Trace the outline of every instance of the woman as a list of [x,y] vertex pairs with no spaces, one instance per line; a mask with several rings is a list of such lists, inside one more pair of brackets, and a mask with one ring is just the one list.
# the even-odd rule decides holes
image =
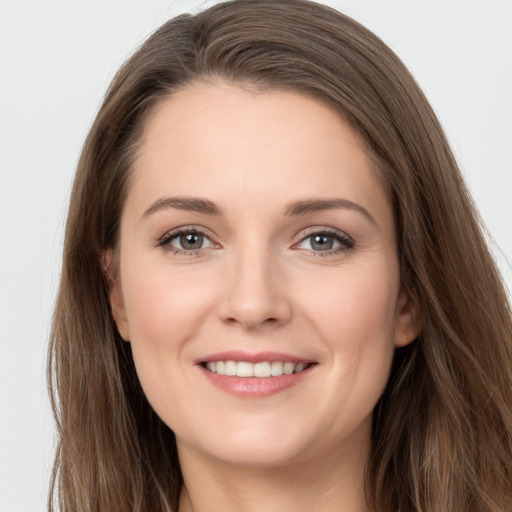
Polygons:
[[243,0],[219,4],[196,16],[180,16],[163,25],[118,72],[86,141],[76,176],[68,218],[61,285],[55,313],[50,367],[60,436],[53,487],[62,510],[215,510],[512,511],[512,336],[510,308],[467,191],[434,113],[403,64],[379,39],[349,18],[311,2]]

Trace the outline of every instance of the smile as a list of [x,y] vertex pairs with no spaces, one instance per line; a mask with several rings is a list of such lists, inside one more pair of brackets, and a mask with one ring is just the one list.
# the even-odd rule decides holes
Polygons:
[[292,362],[272,361],[265,361],[254,363],[243,361],[238,361],[228,360],[226,361],[210,361],[205,363],[205,367],[211,372],[219,375],[243,377],[256,377],[260,378],[275,377],[300,373],[309,366],[303,362],[296,363]]
[[233,350],[214,354],[211,354],[196,361],[196,365],[211,384],[225,392],[242,399],[261,399],[277,394],[293,387],[304,380],[308,380],[308,376],[315,372],[318,362],[303,358],[295,355],[270,351],[254,353],[237,350]]

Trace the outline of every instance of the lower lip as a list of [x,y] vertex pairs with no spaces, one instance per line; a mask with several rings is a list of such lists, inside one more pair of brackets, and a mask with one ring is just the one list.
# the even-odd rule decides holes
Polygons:
[[315,365],[312,365],[301,372],[295,374],[261,378],[255,377],[242,377],[222,375],[212,372],[202,366],[198,366],[211,383],[222,390],[228,393],[241,398],[251,398],[256,399],[269,397],[294,386],[300,382],[309,375]]

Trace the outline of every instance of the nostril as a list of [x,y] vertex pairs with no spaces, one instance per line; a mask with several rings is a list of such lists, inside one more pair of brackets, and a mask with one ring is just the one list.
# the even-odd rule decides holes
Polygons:
[[247,329],[251,330],[256,329],[260,327],[267,326],[275,326],[280,323],[280,319],[276,317],[262,318],[255,315],[250,315],[246,314],[244,315],[240,315],[237,317],[231,316],[224,319],[223,321],[228,324],[234,325],[239,324]]

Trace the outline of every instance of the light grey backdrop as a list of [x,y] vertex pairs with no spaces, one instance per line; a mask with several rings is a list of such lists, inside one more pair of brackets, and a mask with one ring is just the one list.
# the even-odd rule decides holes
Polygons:
[[[0,512],[44,511],[53,447],[53,425],[46,394],[45,373],[46,346],[53,302],[58,281],[63,226],[69,189],[80,148],[106,87],[124,58],[160,24],[179,12],[192,11],[215,2],[155,0],[59,0],[0,0]],[[447,132],[485,222],[501,251],[496,249],[498,261],[510,289],[512,277],[506,258],[512,259],[512,241],[510,192],[512,188],[512,0],[331,0],[326,2],[361,21],[385,40],[405,61],[430,99]]]

